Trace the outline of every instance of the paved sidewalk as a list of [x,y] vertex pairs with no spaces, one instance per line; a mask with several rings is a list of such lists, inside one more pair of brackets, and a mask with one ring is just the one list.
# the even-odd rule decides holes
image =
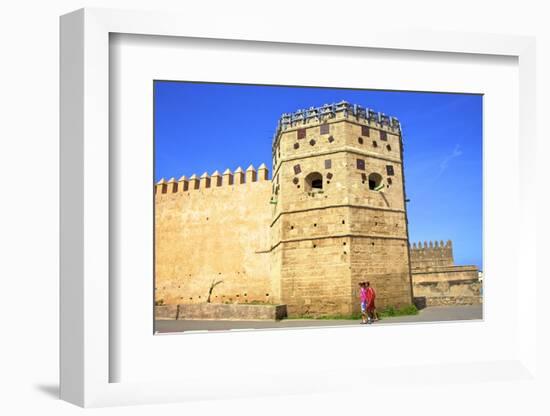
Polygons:
[[[351,325],[358,325],[360,321],[352,320],[324,320],[302,319],[286,319],[281,321],[238,321],[190,320],[156,320],[156,330],[160,333],[171,333],[195,331],[245,330],[250,329],[288,328]],[[474,305],[470,306],[448,306],[428,307],[420,311],[418,315],[385,318],[372,325],[379,325],[401,323],[426,322],[472,320],[477,320],[482,319],[482,305]]]

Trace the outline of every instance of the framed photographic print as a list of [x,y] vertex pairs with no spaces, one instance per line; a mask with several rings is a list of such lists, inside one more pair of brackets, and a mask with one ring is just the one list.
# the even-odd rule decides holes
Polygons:
[[383,395],[387,385],[402,392],[435,383],[443,390],[459,380],[465,383],[529,381],[535,383],[536,322],[518,322],[517,311],[535,303],[537,272],[530,247],[537,218],[525,214],[533,194],[529,168],[535,161],[534,147],[521,145],[534,141],[534,39],[476,34],[401,32],[373,26],[359,31],[304,31],[293,27],[283,33],[270,24],[237,34],[230,22],[207,30],[188,15],[86,9],[61,17],[61,397],[84,407],[278,394],[327,393],[369,387]]
[[[281,328],[474,319],[482,319],[482,95],[212,83],[155,80],[154,85],[155,107],[155,333],[256,328]],[[385,107],[390,114],[400,113],[399,119],[347,101],[336,101],[338,97]],[[455,236],[455,249],[450,239],[419,242],[430,232]],[[327,101],[331,103],[284,113],[283,108]]]

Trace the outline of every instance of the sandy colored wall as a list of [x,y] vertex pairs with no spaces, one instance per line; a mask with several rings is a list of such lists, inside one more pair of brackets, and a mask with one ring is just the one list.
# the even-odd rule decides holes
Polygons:
[[382,309],[388,306],[400,307],[411,304],[411,284],[408,264],[407,241],[396,239],[366,238],[353,238],[351,264],[353,295],[353,312],[360,312],[358,285],[359,281],[369,281],[377,293],[376,302],[377,308]]
[[155,306],[155,316],[159,319],[165,319],[172,320],[176,319],[185,320],[244,320],[248,321],[253,320],[277,320],[285,318],[287,314],[285,305],[262,305],[235,303],[230,304],[210,303],[202,303],[198,304],[184,304]]
[[428,306],[445,305],[476,304],[482,303],[481,288],[481,283],[478,278],[478,269],[474,266],[456,266],[452,267],[441,268],[436,271],[417,272],[413,272],[412,276],[413,280],[413,293],[415,298],[423,298],[423,302]]
[[411,267],[413,270],[418,269],[426,270],[441,267],[448,267],[454,265],[452,242],[448,240],[445,244],[443,241],[428,242],[424,241],[425,242],[414,243],[410,245]]
[[446,282],[426,282],[418,283],[413,285],[415,298],[425,298],[425,306],[456,305],[469,305],[482,303],[481,288],[481,283],[477,281],[448,281]]
[[350,281],[349,256],[343,243],[347,241],[349,247],[349,238],[325,238],[316,240],[302,240],[283,244],[282,252],[283,262],[281,273],[282,303],[286,304],[289,316],[304,315],[314,316],[318,315],[347,314],[351,312],[350,297],[351,290]]
[[312,315],[350,313],[350,300],[349,239],[347,235],[349,217],[342,208],[333,207],[319,210],[304,210],[288,212],[277,219],[272,228],[274,249],[272,255],[272,266],[280,278],[281,286],[282,302],[288,305],[289,315]]
[[[277,156],[273,175],[274,189],[278,189],[277,194],[278,204],[275,212],[275,216],[282,212],[304,209],[311,209],[336,204],[355,204],[404,210],[403,181],[401,169],[400,138],[397,134],[388,133],[385,141],[379,140],[379,130],[374,128],[370,129],[369,137],[361,136],[361,128],[359,124],[343,119],[330,123],[330,132],[320,136],[318,123],[306,128],[306,138],[297,139],[297,127],[282,133],[274,151]],[[324,176],[323,194],[314,198],[304,193],[305,177],[312,172],[319,172]],[[384,184],[389,185],[384,194],[370,191],[365,177],[372,173],[379,173],[383,178]],[[365,161],[365,169],[361,170],[357,168],[357,158]],[[394,167],[394,174],[390,176],[387,172],[387,166]],[[295,166],[299,166],[300,173],[295,173]],[[325,161],[330,161],[330,167],[325,166]],[[372,147],[372,142],[377,142],[377,147]],[[387,150],[385,146],[390,146],[391,150]],[[360,137],[363,143],[357,142]]]
[[[201,303],[206,302],[211,281],[223,280],[214,290],[211,302],[216,303],[278,302],[278,282],[270,277],[269,235],[271,182],[263,175],[254,182],[251,174],[248,182],[240,184],[241,178],[236,174],[231,185],[229,180],[217,182],[211,179],[208,187],[206,178],[196,181],[182,181],[175,193],[171,187],[157,186],[155,212],[156,234],[155,242],[156,302],[164,304]],[[229,179],[228,175],[222,179]]]
[[[359,301],[356,287],[359,280],[371,280],[376,288],[380,305],[399,306],[412,303],[409,267],[407,231],[404,202],[400,138],[396,130],[338,115],[327,121],[328,129],[322,133],[319,122],[313,121],[288,128],[279,135],[274,145],[274,198],[278,201],[273,213],[272,244],[282,251],[281,284],[282,302],[287,304],[290,315],[314,315],[348,314],[359,310]],[[383,193],[369,189],[368,176],[372,173],[379,173],[385,186]],[[307,176],[313,173],[321,174],[323,184],[322,191],[308,189]],[[380,128],[387,132],[387,140],[381,140]],[[368,135],[363,134],[362,125],[370,125]],[[388,173],[388,166],[393,167],[393,174]],[[299,133],[303,128],[306,132],[302,138]]]
[[413,283],[428,282],[454,281],[461,280],[478,280],[478,270],[476,266],[450,266],[435,269],[418,271],[413,271],[412,275]]

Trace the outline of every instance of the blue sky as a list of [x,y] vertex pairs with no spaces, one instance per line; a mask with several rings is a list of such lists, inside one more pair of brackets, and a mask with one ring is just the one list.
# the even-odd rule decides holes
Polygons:
[[408,204],[410,242],[429,240],[452,240],[456,264],[482,266],[482,95],[477,95],[317,88],[194,83],[157,81],[154,86],[155,104],[155,179],[186,176],[230,168],[257,166],[264,162],[271,170],[271,140],[281,113],[343,100],[370,108],[398,118],[402,123],[404,144],[404,163]]

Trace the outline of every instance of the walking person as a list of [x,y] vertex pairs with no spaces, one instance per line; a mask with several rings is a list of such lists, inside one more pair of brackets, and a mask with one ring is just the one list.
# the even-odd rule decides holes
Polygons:
[[365,282],[359,282],[360,292],[361,313],[362,319],[361,324],[367,324],[367,287]]
[[367,323],[372,324],[373,321],[378,321],[379,319],[376,310],[375,303],[376,293],[373,287],[371,286],[369,281],[363,283],[366,290],[366,305],[367,319]]

